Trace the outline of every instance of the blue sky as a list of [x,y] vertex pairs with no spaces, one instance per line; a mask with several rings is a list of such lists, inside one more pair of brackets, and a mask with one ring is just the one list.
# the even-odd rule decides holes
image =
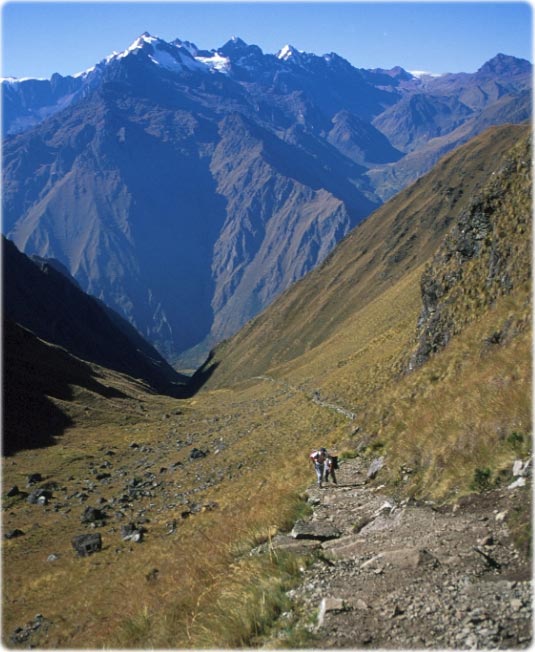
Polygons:
[[445,3],[423,2],[341,2],[109,2],[27,2],[13,1],[2,4],[2,76],[49,78],[54,71],[64,75],[84,70],[114,51],[122,51],[144,30],[169,41],[177,37],[195,42],[200,48],[217,48],[234,35],[260,46],[264,52],[276,53],[287,42],[299,49],[320,54],[335,51],[356,66],[367,68],[401,66],[408,70],[426,70],[432,72],[472,72],[499,52],[532,60],[532,6],[526,2],[455,2]]

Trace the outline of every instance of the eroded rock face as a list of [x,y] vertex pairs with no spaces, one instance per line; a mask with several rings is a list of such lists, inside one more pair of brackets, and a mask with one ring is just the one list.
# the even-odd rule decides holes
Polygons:
[[[514,286],[528,282],[530,273],[531,211],[530,139],[517,145],[509,159],[490,181],[478,197],[474,198],[468,210],[459,215],[455,224],[444,240],[442,245],[421,277],[422,310],[417,325],[416,348],[408,364],[409,371],[421,366],[430,356],[441,349],[486,307],[499,297],[510,293]],[[514,325],[508,322],[501,331],[490,334],[488,344],[499,344],[514,332]]]

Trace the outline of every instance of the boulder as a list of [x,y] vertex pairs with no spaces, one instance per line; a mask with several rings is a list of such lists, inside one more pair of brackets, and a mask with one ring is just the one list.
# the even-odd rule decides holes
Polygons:
[[84,534],[73,537],[72,541],[72,545],[78,554],[80,556],[84,557],[99,551],[102,549],[102,539],[100,533],[94,533],[90,534]]
[[81,519],[81,523],[94,523],[98,521],[102,521],[107,517],[101,510],[92,507],[88,505],[82,514]]
[[297,521],[294,526],[291,532],[291,536],[295,539],[313,539],[321,541],[338,538],[341,536],[341,532],[330,523],[326,522],[311,522]]

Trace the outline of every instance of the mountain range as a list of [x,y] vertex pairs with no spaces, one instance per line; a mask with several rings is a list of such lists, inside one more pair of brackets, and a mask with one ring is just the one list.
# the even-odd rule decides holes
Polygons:
[[476,72],[420,77],[398,68],[362,70],[333,53],[318,57],[286,45],[274,56],[235,37],[216,50],[199,50],[194,44],[178,39],[170,43],[144,33],[124,52],[113,54],[85,72],[68,77],[53,75],[50,80],[3,80],[3,230],[22,252],[59,260],[85,290],[121,314],[168,359],[185,367],[196,367],[215,344],[232,335],[296,281],[326,259],[337,243],[384,201],[430,168],[441,155],[493,124],[524,121],[531,116],[531,63],[499,54]]

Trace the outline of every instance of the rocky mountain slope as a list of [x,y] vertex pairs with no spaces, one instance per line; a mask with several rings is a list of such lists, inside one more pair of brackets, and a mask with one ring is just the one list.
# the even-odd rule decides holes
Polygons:
[[[59,259],[85,290],[122,314],[170,360],[189,350],[181,361],[195,367],[213,344],[229,336],[299,278],[323,261],[336,244],[386,197],[429,168],[439,155],[490,124],[528,119],[531,64],[501,54],[472,75],[456,74],[422,81],[399,68],[390,71],[357,69],[335,54],[317,56],[286,46],[277,55],[265,54],[258,47],[234,38],[217,50],[205,51],[178,39],[171,44],[145,33],[123,52],[111,55],[89,70],[72,77],[3,82],[4,122],[4,231],[23,252]],[[406,133],[403,141],[392,134]]]

